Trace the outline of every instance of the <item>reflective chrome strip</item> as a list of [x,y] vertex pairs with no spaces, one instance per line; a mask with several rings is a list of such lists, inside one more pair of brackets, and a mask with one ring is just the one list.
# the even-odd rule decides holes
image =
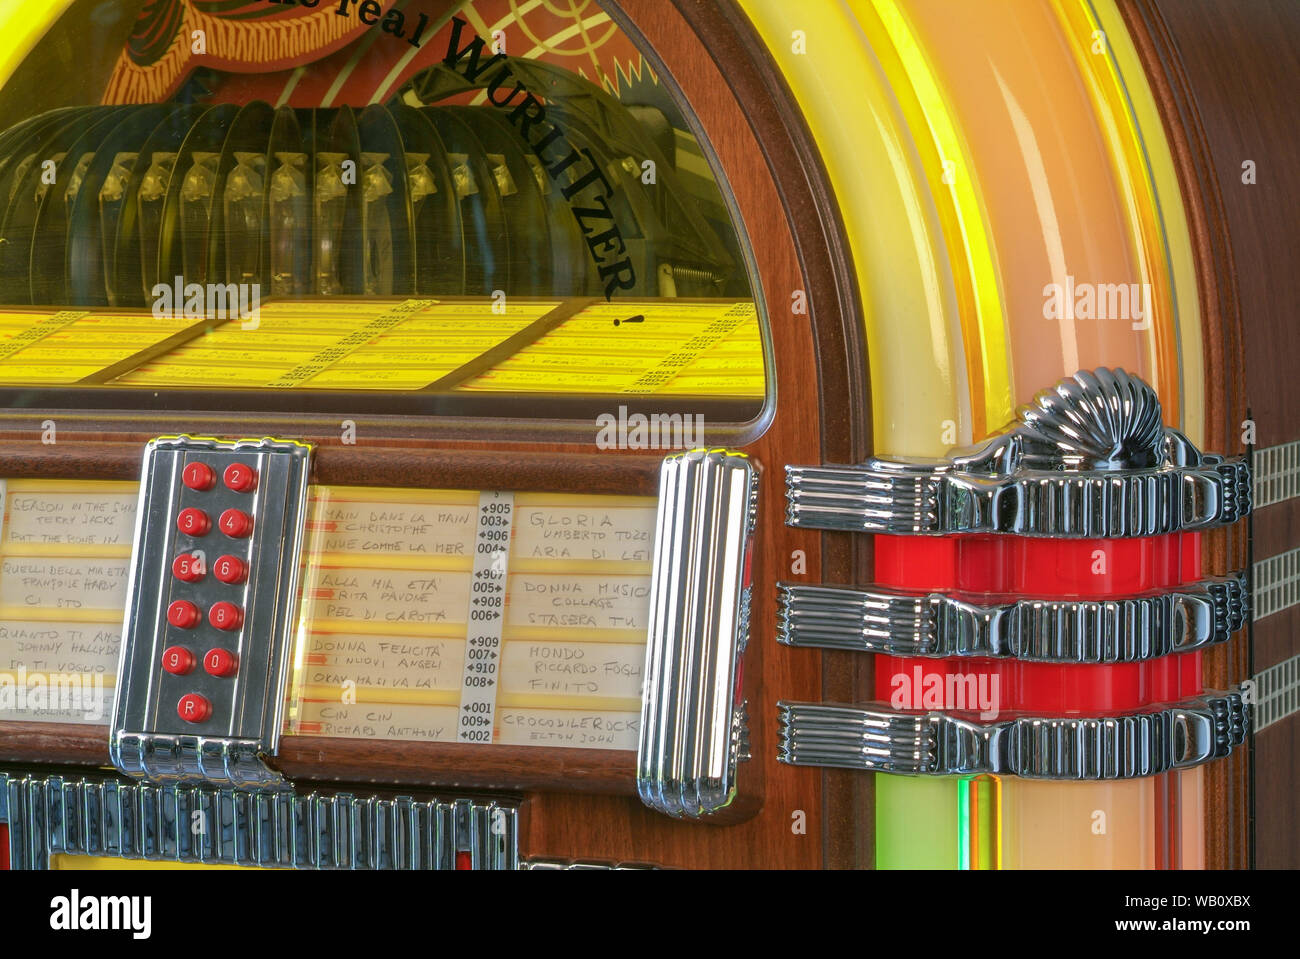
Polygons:
[[944,461],[928,464],[905,464],[873,459],[860,466],[787,467],[787,523],[793,527],[911,535],[922,534],[992,533],[1069,538],[1129,538],[1203,529],[1235,522],[1250,509],[1250,474],[1244,462],[1207,457],[1201,467],[1167,467],[1119,472],[1026,472],[1007,477],[952,473]]
[[838,767],[908,775],[992,774],[1059,780],[1109,780],[1141,777],[1197,765],[1225,756],[1245,739],[1251,710],[1236,689],[1123,716],[1090,718],[1021,716],[1010,720],[976,723],[936,712],[906,713],[876,703],[861,707],[780,702],[779,760],[788,764]]
[[743,704],[738,691],[738,664],[747,639],[750,589],[746,581],[747,551],[755,517],[758,478],[747,457],[724,450],[695,450],[666,457],[661,470],[638,759],[638,790],[643,803],[675,818],[698,818],[728,807],[736,793],[736,766],[745,747]]
[[1262,508],[1300,496],[1300,441],[1254,450],[1252,463],[1254,482],[1255,508]]
[[1257,733],[1271,725],[1300,712],[1300,654],[1262,671],[1255,677],[1253,698],[1255,721],[1254,729]]
[[518,865],[517,809],[513,805],[494,802],[386,799],[345,794],[300,796],[284,790],[243,790],[169,784],[161,786],[110,779],[0,775],[0,821],[8,822],[12,868],[46,869],[51,855],[58,853],[185,863],[314,869],[455,869],[457,852],[468,853],[474,869],[515,869]]
[[522,862],[519,868],[523,870],[542,871],[610,871],[655,870],[661,868],[653,864],[633,862],[621,863],[598,861],[553,859],[530,859]]
[[951,451],[945,459],[869,459],[861,465],[787,467],[787,523],[798,527],[894,534],[990,533],[1053,537],[1117,538],[1160,535],[1233,523],[1251,508],[1250,471],[1242,458],[1203,454],[1179,431],[1164,427],[1159,397],[1148,384],[1118,368],[1078,372],[1035,395],[1033,401],[1018,408],[1016,422],[973,447]]
[[1140,661],[1224,642],[1245,623],[1247,603],[1243,576],[1184,586],[1173,592],[1114,599],[1065,601],[1028,599],[1006,604],[980,604],[955,596],[899,592],[878,587],[867,589],[778,583],[778,641],[788,646],[844,649],[903,656],[961,656],[1006,657],[1038,662],[1112,663]]
[[1252,589],[1253,620],[1257,621],[1300,603],[1300,547],[1255,563]]

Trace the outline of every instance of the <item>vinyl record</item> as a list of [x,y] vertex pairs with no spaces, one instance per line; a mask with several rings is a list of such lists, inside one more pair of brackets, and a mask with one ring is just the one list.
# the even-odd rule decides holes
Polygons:
[[361,232],[361,175],[360,142],[353,110],[347,106],[334,110],[319,110],[314,112],[312,248],[313,252],[313,293],[320,295],[356,294],[362,289],[364,268]]
[[[267,289],[269,277],[263,275],[265,260],[263,253],[267,226],[266,209],[267,157],[275,111],[266,102],[256,101],[243,106],[234,120],[222,146],[211,203],[204,275],[195,279],[186,274],[186,281],[255,284],[262,290]],[[239,193],[251,189],[251,195],[241,199]]]
[[462,121],[441,108],[427,107],[422,111],[430,120],[447,147],[454,180],[460,189],[462,217],[465,230],[467,270],[466,291],[468,295],[492,295],[495,290],[510,291],[510,247],[509,234],[501,199],[486,151],[471,129]]
[[105,128],[115,122],[114,115],[123,108],[96,108],[77,115],[66,123],[59,125],[30,145],[30,164],[24,161],[14,168],[8,194],[11,198],[0,231],[5,241],[0,248],[0,303],[31,303],[29,276],[33,233],[41,208],[57,185],[61,169],[67,173],[66,157],[69,151],[88,132]]
[[[79,306],[105,306],[109,304],[105,280],[105,257],[112,254],[117,220],[108,211],[118,211],[126,197],[120,190],[121,201],[105,202],[100,198],[106,179],[112,175],[119,156],[123,156],[122,169],[129,175],[137,162],[140,147],[167,117],[185,109],[172,105],[154,105],[137,108],[130,113],[96,146],[93,159],[84,172],[81,186],[67,212],[66,250],[62,265],[63,279],[62,292],[54,291],[46,302],[63,303]],[[105,225],[108,230],[106,243]]]
[[[209,180],[215,177],[223,145],[241,109],[233,105],[221,104],[209,110],[192,126],[179,151],[168,181],[157,223],[147,222],[142,209],[140,220],[142,239],[143,296],[148,303],[156,284],[170,284],[180,275],[186,283],[203,281],[207,271],[207,233],[200,239],[193,223],[182,224],[186,215],[207,224],[211,209],[202,204],[183,203],[182,193],[188,181],[192,184],[199,178],[196,164],[203,167]],[[156,235],[156,256],[146,247]]]
[[[603,137],[577,113],[559,111],[556,123],[564,129],[565,137],[576,152],[590,151],[612,188],[612,195],[607,202],[636,272],[636,287],[623,295],[658,296],[657,261],[659,256],[668,259],[672,238],[659,229],[662,219],[654,208],[655,192],[644,189],[639,180],[639,167],[635,177],[623,167],[624,157],[617,155]],[[584,254],[589,272],[588,292],[592,295],[604,295],[603,282],[599,276],[600,263],[584,242]],[[569,202],[574,205],[584,205],[584,192],[578,192]]]
[[518,143],[539,187],[539,191],[546,205],[546,214],[551,246],[550,252],[552,279],[552,287],[548,292],[558,295],[582,295],[595,284],[594,273],[582,231],[569,203],[563,196],[559,187],[546,171],[545,164],[531,152],[531,146],[520,135],[516,126],[500,111],[484,108],[487,115]]
[[[388,109],[398,126],[406,155],[425,156],[424,165],[432,177],[433,192],[417,201],[412,195],[414,245],[417,291],[421,294],[464,295],[466,279],[466,248],[460,202],[456,192],[447,158],[447,149],[431,122],[418,110],[402,104],[393,104]],[[408,196],[412,193],[408,179]]]
[[485,148],[500,190],[509,233],[511,264],[511,292],[517,295],[550,295],[556,293],[552,255],[560,251],[560,245],[553,242],[548,217],[548,209],[537,179],[537,170],[528,163],[524,151],[525,147],[507,122],[504,128],[500,125],[495,107],[450,106],[444,109],[467,124]]
[[[384,106],[372,105],[362,111],[358,120],[363,166],[358,178],[363,194],[363,253],[365,264],[365,284],[360,292],[370,295],[411,295],[415,289],[414,227],[409,194],[407,162],[401,136],[395,121]],[[368,199],[371,191],[383,194]]]
[[313,180],[309,119],[305,133],[298,111],[282,106],[276,110],[268,149],[266,187],[266,242],[264,246],[264,296],[305,296],[311,289],[311,245],[303,240],[310,236]]
[[97,151],[123,122],[142,107],[99,107],[97,122],[86,130],[69,148],[56,168],[54,182],[46,186],[40,201],[36,204],[29,248],[29,301],[34,304],[65,304],[67,300],[63,279],[69,224],[68,192],[73,182],[83,183],[85,171],[93,160]]
[[[156,222],[147,242],[142,242],[140,220],[142,212],[160,222],[161,208],[153,212],[141,209],[140,192],[145,180],[154,176],[155,164],[161,164],[166,157],[177,158],[193,125],[212,108],[204,105],[181,106],[167,115],[140,146],[114,222],[103,221],[100,228],[105,242],[104,266],[105,288],[110,307],[141,307],[146,305],[146,294],[156,282],[158,241]],[[147,288],[145,262],[147,257],[149,261]],[[157,186],[165,192],[165,182]]]

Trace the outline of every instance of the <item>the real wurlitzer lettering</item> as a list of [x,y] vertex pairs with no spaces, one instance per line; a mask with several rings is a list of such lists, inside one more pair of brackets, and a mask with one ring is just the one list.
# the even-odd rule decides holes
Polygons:
[[[497,68],[486,82],[487,97],[493,105],[507,112],[508,118],[543,165],[548,176],[569,204],[598,270],[607,301],[618,289],[631,290],[636,286],[636,274],[610,205],[615,191],[589,148],[577,149],[566,139],[563,129],[547,116],[547,107],[513,75],[508,57],[501,52],[486,60],[480,59],[486,41],[477,35],[461,48],[460,38],[467,21],[453,17],[453,30],[444,64],[472,83]],[[503,91],[512,82],[513,90]]]

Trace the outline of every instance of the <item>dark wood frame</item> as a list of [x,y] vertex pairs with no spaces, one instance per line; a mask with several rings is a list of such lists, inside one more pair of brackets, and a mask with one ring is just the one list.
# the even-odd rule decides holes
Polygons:
[[[1300,436],[1300,399],[1292,387],[1300,334],[1291,315],[1300,293],[1300,275],[1293,262],[1300,191],[1294,179],[1294,132],[1300,117],[1293,91],[1300,29],[1300,6],[1272,0],[1230,5],[1205,0],[1120,0],[1119,6],[1152,85],[1171,146],[1191,229],[1205,342],[1208,449],[1242,453],[1242,424],[1249,414],[1257,422],[1259,447],[1289,442]],[[1213,868],[1300,866],[1300,816],[1293,800],[1299,785],[1300,726],[1294,717],[1277,724],[1229,759],[1207,767],[1205,796],[1207,864]],[[1300,609],[1275,614],[1205,657],[1205,685],[1223,689],[1300,652]],[[1300,543],[1300,505],[1294,501],[1268,508],[1267,521],[1251,522],[1253,549],[1241,527],[1207,536],[1206,572],[1219,573],[1250,567],[1252,559],[1273,556]],[[1257,162],[1257,184],[1241,183],[1243,160]]]

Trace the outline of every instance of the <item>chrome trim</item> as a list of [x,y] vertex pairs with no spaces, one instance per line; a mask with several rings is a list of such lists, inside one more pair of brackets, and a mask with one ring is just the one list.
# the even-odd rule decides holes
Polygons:
[[950,657],[955,656],[1006,657],[1028,661],[1070,663],[1110,663],[1135,662],[1223,643],[1246,623],[1248,603],[1244,575],[1182,586],[1171,592],[1130,597],[1087,600],[1022,599],[1011,603],[979,603],[972,597],[906,592],[877,587],[871,589],[778,583],[778,641],[784,645],[851,650],[902,656]]
[[1243,458],[1202,454],[1179,431],[1162,426],[1161,406],[1152,387],[1119,369],[1078,372],[1017,410],[1018,422],[980,444],[935,460],[870,458],[858,466],[787,466],[787,523],[795,527],[894,534],[995,533],[1066,538],[1114,538],[1146,536],[1201,529],[1234,522],[1250,511],[1250,472]]
[[638,760],[638,793],[646,805],[675,818],[702,818],[730,806],[736,794],[736,765],[748,751],[743,702],[739,695],[739,662],[747,640],[751,589],[746,582],[749,543],[756,516],[757,473],[745,455],[725,450],[696,450],[666,456],[661,469]]
[[1270,726],[1300,712],[1300,655],[1296,655],[1261,671],[1254,678],[1252,701],[1254,708],[1254,731],[1258,733]]
[[1056,717],[1024,716],[986,723],[967,721],[937,712],[902,712],[880,704],[849,706],[781,702],[778,758],[786,764],[837,767],[907,775],[1014,775],[1025,778],[1080,781],[1130,779],[1195,766],[1227,755],[1245,740],[1251,709],[1237,689],[1113,717]]
[[1300,440],[1253,451],[1252,466],[1254,472],[1255,508],[1260,509],[1300,496]]
[[[145,447],[109,745],[110,759],[119,770],[135,778],[156,781],[203,781],[234,787],[284,787],[286,781],[262,759],[278,752],[295,627],[306,513],[311,447],[304,444],[267,439],[230,442],[179,435],[153,439]],[[222,543],[184,537],[174,521],[182,505],[201,505],[214,521],[223,509],[237,506],[256,517],[252,533],[238,550],[229,539],[226,548],[242,554],[248,563],[247,581],[241,586],[223,585],[213,577],[178,587],[171,571],[172,558],[185,549],[217,549]],[[205,623],[184,636],[167,622],[167,605],[173,596],[184,596],[205,609],[218,599],[237,599],[247,618],[240,630],[223,637]],[[200,660],[209,641],[230,647],[239,659],[238,673],[230,678],[212,677],[199,667],[185,676],[172,676],[161,669],[162,651],[173,642],[183,642]],[[209,462],[220,477],[222,464],[239,460],[258,470],[257,488],[250,493],[232,493],[219,479],[211,490],[197,494],[184,488],[180,473],[191,458]],[[213,704],[213,716],[194,726],[178,718],[175,705],[184,693],[204,694]]]
[[[285,790],[238,790],[172,783],[157,785],[112,779],[17,776],[0,772],[0,821],[8,822],[11,862],[13,869],[47,869],[52,855],[60,853],[181,863],[311,869],[455,869],[457,852],[469,852],[472,869],[518,869],[517,806],[495,802],[423,800],[295,793]],[[216,829],[195,829],[196,823],[217,823]]]
[[526,859],[519,866],[520,870],[539,871],[630,871],[659,870],[659,866],[650,863],[628,862],[617,863],[602,861],[558,859]]
[[1257,621],[1300,604],[1300,547],[1256,562],[1253,567],[1253,620]]

